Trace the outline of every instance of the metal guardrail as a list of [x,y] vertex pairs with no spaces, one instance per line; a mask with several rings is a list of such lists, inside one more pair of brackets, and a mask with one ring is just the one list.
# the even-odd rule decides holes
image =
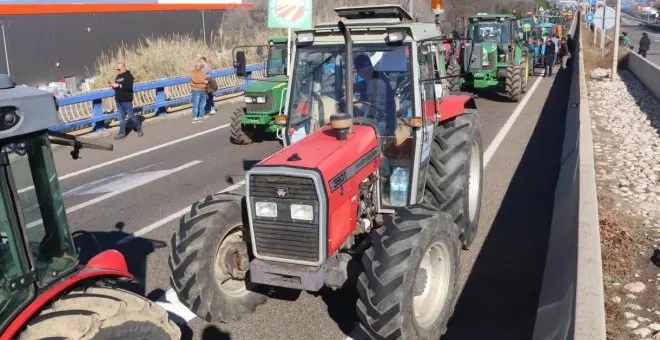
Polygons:
[[[105,128],[106,121],[116,119],[120,116],[116,111],[113,89],[105,89],[78,95],[58,98],[60,119],[65,123],[50,129],[54,131],[70,130],[83,127],[91,127],[93,132]],[[189,86],[190,76],[180,76],[182,77],[171,78],[147,82],[135,83],[134,88],[134,109],[137,114],[143,114],[149,112],[154,112],[156,116],[164,115],[169,107],[180,106],[191,102],[191,94]],[[219,88],[213,95],[220,96],[241,92],[249,84],[252,79],[259,79],[265,77],[265,69],[263,64],[254,64],[247,67],[247,77],[243,79],[236,77],[234,69],[228,69],[216,70],[211,73],[211,77],[217,81]]]

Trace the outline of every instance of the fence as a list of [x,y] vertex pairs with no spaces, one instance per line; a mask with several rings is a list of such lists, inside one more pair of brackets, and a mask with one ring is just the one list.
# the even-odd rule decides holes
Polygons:
[[[105,128],[106,122],[119,118],[114,99],[114,89],[105,89],[79,95],[64,97],[58,99],[60,119],[65,123],[51,129],[55,131],[71,130],[80,128],[91,127],[93,132]],[[177,77],[148,82],[136,83],[134,87],[134,100],[135,112],[139,114],[154,112],[155,116],[164,115],[169,107],[181,106],[192,101],[189,86],[190,76]],[[247,77],[243,79],[236,77],[234,69],[214,70],[210,76],[217,81],[219,88],[214,94],[220,96],[241,92],[253,79],[259,79],[265,77],[265,69],[263,64],[256,64],[247,66]]]

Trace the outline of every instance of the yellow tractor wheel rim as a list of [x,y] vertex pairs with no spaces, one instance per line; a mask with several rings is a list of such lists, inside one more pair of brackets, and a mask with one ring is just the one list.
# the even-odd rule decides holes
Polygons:
[[528,82],[529,74],[529,63],[527,59],[525,61],[525,84],[529,83]]

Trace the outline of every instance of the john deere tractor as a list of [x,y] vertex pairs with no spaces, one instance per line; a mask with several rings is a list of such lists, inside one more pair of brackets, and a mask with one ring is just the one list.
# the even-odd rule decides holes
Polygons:
[[461,246],[467,249],[476,237],[482,191],[483,145],[475,99],[468,93],[450,93],[446,88],[443,37],[432,22],[419,22],[398,5],[335,8],[340,21],[317,24],[312,30],[298,31],[290,84],[285,114],[276,116],[276,122],[283,125],[285,147],[257,164],[246,173],[244,194],[214,194],[194,203],[172,238],[170,260],[171,282],[182,303],[208,322],[229,322],[241,319],[265,303],[272,286],[316,292],[325,287],[336,289],[349,285],[356,287],[359,298],[355,305],[360,329],[376,339],[438,339],[445,333],[459,293],[458,281]]
[[[287,37],[273,37],[269,39],[267,60],[265,64],[266,70],[266,79],[251,80],[245,89],[245,106],[238,109],[234,112],[231,122],[231,132],[230,141],[235,144],[247,145],[258,139],[278,134],[279,125],[274,124],[273,117],[282,112],[288,79],[287,74]],[[263,47],[261,46],[243,46],[235,49],[251,47]],[[244,75],[236,74],[240,77]]]
[[460,81],[460,86],[475,90],[499,88],[504,90],[506,97],[513,101],[519,101],[522,93],[526,92],[529,70],[527,55],[520,20],[511,14],[492,14],[480,13],[468,18],[468,38],[470,42],[463,51],[463,76]]

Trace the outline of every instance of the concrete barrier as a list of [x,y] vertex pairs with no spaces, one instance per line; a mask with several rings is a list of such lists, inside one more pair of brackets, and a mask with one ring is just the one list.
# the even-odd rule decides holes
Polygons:
[[606,334],[600,241],[593,153],[593,144],[582,49],[582,38],[579,29],[580,25],[575,25],[577,40],[575,52],[571,62],[572,71],[569,102],[566,119],[561,165],[556,187],[554,208],[543,279],[533,338],[534,340],[563,339],[576,339],[605,340]]
[[657,66],[633,51],[630,51],[621,63],[628,70],[651,92],[660,100],[660,67]]

